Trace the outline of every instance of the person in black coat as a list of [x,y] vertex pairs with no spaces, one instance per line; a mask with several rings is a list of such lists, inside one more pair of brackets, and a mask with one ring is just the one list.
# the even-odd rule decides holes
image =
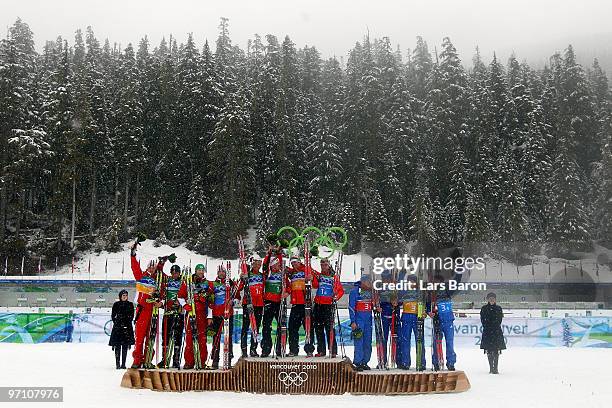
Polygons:
[[506,349],[505,341],[501,325],[503,317],[503,311],[501,307],[496,304],[496,297],[495,293],[489,293],[487,296],[488,303],[481,308],[480,315],[481,321],[483,328],[480,348],[484,350],[488,357],[490,368],[490,374],[498,374],[498,360],[502,350]]
[[116,365],[116,369],[125,369],[126,356],[128,350],[134,343],[134,333],[132,323],[134,316],[134,304],[128,300],[128,292],[122,289],[119,293],[119,300],[113,304],[111,318],[113,322],[113,327],[110,337],[109,344],[113,349],[115,353]]

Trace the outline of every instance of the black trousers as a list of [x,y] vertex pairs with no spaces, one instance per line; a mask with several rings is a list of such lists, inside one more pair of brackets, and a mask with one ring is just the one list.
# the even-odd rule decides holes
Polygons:
[[279,338],[280,330],[279,314],[280,302],[265,301],[263,310],[262,333],[262,339],[261,344],[262,352],[262,356],[267,356],[271,353],[272,347],[272,321],[276,319],[277,327],[277,331],[276,335],[277,339],[276,344],[276,352],[278,356],[281,350]]
[[[221,339],[223,328],[223,323],[224,321],[223,316],[213,316],[212,321],[212,327],[215,332],[215,337],[213,338],[212,359],[213,365],[218,365],[220,358]],[[229,330],[230,336],[229,349],[229,353],[230,361],[233,357],[233,324],[234,320],[232,314],[229,319]]]
[[[331,330],[334,330],[335,324],[335,315],[332,316],[333,309],[333,305],[321,304],[314,304],[313,309],[313,319],[315,328],[317,345],[317,352],[324,355],[326,352],[326,348]],[[336,336],[334,335],[332,347],[332,354],[337,355],[337,345]]]
[[[305,320],[305,305],[295,304],[297,305],[292,305],[290,313],[288,325],[289,349],[290,353],[295,354],[299,354],[299,328],[303,326],[306,331]],[[307,354],[314,352],[314,345],[313,345],[315,334],[314,329],[314,325],[312,321],[312,312],[311,315],[311,325],[310,342],[309,344],[305,344],[304,349]]]
[[[162,344],[163,346],[163,360],[162,364],[165,364],[169,352],[173,357],[173,366],[180,366],[181,354],[181,349],[184,326],[184,315],[177,313],[164,315],[162,326],[163,332]],[[172,337],[174,341],[173,348],[169,351],[167,345]]]
[[[241,334],[241,350],[246,353],[247,347],[247,335],[250,330],[250,317],[247,305],[243,305],[243,312]],[[262,318],[264,306],[253,306],[253,311],[255,316],[258,332],[261,325]],[[253,351],[256,351],[257,345],[251,333],[250,349]]]
[[115,346],[113,347],[115,354],[116,364],[116,368],[125,368],[125,364],[126,360],[127,352],[130,347],[129,345],[125,344],[126,345],[121,345]]

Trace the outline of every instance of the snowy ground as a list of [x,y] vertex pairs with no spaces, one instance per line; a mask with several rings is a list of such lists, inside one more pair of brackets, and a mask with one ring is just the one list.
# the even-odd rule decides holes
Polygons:
[[[398,407],[411,405],[423,407],[429,406],[476,407],[556,407],[609,407],[612,400],[609,371],[612,361],[612,350],[600,349],[551,349],[517,348],[506,351],[500,358],[500,375],[489,375],[486,357],[478,349],[459,349],[457,367],[467,373],[472,387],[469,391],[457,394],[440,394],[405,396],[273,396],[215,392],[159,393],[147,390],[121,389],[120,384],[123,371],[114,369],[114,357],[110,347],[100,344],[4,344],[0,345],[0,357],[3,367],[0,373],[0,386],[64,386],[64,402],[43,406],[80,407],[139,406],[177,406],[183,408],[202,405],[228,407],[242,406],[291,407],[319,407],[323,404],[340,407],[367,404],[393,404]],[[19,403],[20,408],[31,404]]]

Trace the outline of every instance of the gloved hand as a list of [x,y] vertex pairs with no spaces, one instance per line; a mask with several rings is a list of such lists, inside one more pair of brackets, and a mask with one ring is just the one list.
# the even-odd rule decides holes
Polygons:
[[361,339],[363,336],[363,331],[361,328],[357,327],[358,328],[353,329],[351,333],[351,338],[354,339]]

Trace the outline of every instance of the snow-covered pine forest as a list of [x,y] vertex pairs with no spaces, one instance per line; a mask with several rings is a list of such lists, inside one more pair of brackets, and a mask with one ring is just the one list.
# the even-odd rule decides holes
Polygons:
[[173,36],[151,45],[146,37],[131,45],[97,38],[92,28],[76,31],[75,37],[51,40],[37,53],[29,25],[18,19],[0,44],[0,235],[2,256],[68,257],[77,250],[119,250],[120,244],[140,231],[162,243],[186,243],[189,248],[214,256],[235,255],[235,236],[255,227],[259,246],[270,232],[283,225],[342,225],[349,231],[349,253],[360,251],[365,242],[378,243],[380,248],[397,249],[412,241],[440,247],[451,243],[518,242],[522,253],[587,250],[592,241],[612,243],[612,119],[608,79],[596,60],[589,66],[578,65],[572,46],[552,55],[543,69],[534,69],[519,59],[482,61],[476,47],[471,62],[460,59],[450,38],[429,45],[418,36],[415,44],[394,45],[389,38],[359,38],[345,59],[323,59],[315,47],[299,47],[288,37],[254,36],[244,48],[232,43],[228,19],[221,18],[218,37],[204,42],[191,33],[182,44]]

